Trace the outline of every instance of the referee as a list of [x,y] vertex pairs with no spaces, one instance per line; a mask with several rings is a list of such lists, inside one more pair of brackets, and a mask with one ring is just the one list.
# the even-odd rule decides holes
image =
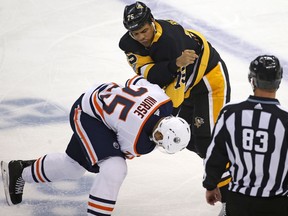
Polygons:
[[229,103],[222,109],[213,132],[213,138],[207,152],[207,156],[204,162],[205,166],[205,171],[203,185],[206,189],[206,197],[207,203],[214,205],[217,201],[221,200],[221,194],[218,190],[217,185],[225,168],[227,160],[231,162],[230,171],[232,179],[229,185],[229,191],[227,196],[226,211],[227,216],[288,216],[288,109],[283,108],[275,97],[281,81],[283,71],[278,59],[274,56],[268,55],[263,55],[257,57],[250,65],[249,80],[253,88],[254,95],[249,96],[247,100],[239,103]]

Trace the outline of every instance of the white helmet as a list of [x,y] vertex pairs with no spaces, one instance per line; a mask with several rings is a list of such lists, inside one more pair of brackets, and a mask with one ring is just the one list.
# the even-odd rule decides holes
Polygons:
[[[191,136],[190,128],[189,124],[183,119],[179,117],[169,116],[164,118],[158,123],[158,124],[157,128],[153,131],[152,138],[155,143],[160,146],[163,147],[166,152],[170,154],[173,154],[184,149],[188,144],[190,140],[190,134]],[[158,132],[162,133],[163,139],[159,140],[155,140],[155,133],[157,133]]]

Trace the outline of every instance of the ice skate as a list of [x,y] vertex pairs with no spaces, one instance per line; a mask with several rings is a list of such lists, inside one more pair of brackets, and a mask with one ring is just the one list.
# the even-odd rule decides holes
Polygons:
[[1,168],[2,176],[4,187],[5,195],[8,205],[14,205],[18,204],[22,202],[23,191],[25,183],[21,175],[24,168],[32,164],[35,160],[26,161],[18,160],[14,160],[7,163],[1,160]]

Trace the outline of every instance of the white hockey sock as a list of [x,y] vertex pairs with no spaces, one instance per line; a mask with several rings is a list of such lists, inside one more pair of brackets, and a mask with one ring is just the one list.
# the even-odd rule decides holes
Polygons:
[[123,182],[127,174],[127,165],[125,159],[118,157],[111,157],[102,161],[98,164],[100,168],[99,172],[96,176],[90,192],[88,206],[88,215],[111,215],[117,200],[118,193]]
[[31,183],[36,182],[41,183],[57,181],[67,179],[77,179],[84,175],[86,170],[81,166],[76,161],[71,158],[65,153],[52,153],[44,156],[36,160],[36,162],[31,166],[25,168],[22,173],[22,177],[26,182]]

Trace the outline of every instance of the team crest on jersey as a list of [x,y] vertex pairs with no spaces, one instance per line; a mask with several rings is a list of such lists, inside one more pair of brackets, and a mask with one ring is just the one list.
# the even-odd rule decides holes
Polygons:
[[202,124],[204,124],[204,119],[200,117],[195,117],[194,127],[195,125],[197,128],[201,127]]
[[113,142],[113,147],[116,149],[120,149],[120,145],[116,142]]

